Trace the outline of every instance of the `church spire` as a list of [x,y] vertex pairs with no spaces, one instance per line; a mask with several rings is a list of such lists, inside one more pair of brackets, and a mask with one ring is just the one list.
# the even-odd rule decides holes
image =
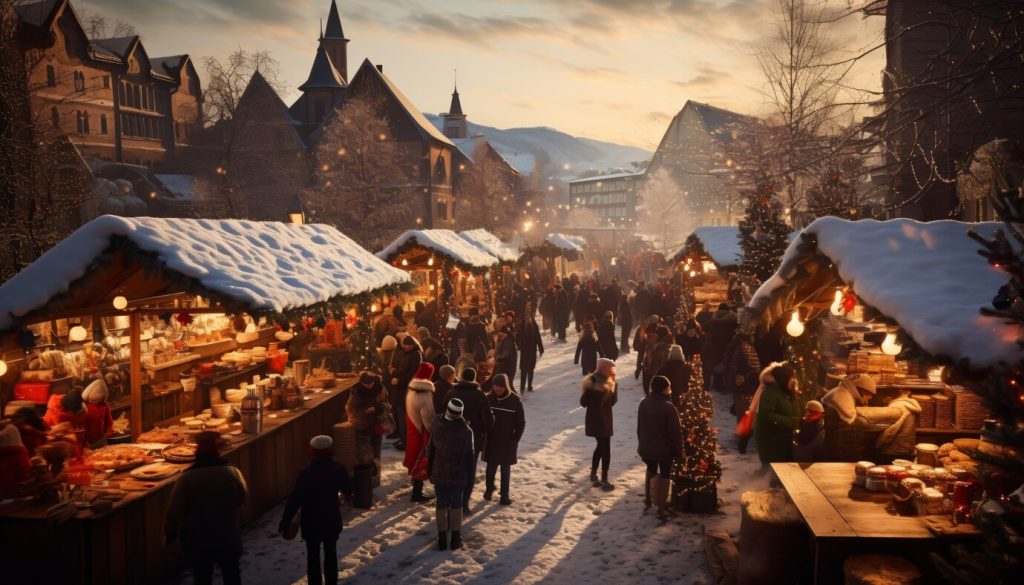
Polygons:
[[448,114],[452,115],[463,115],[459,94],[456,85],[453,92],[451,102]]
[[337,5],[335,0],[331,0],[329,12],[325,28],[321,23],[321,32],[318,45],[325,50],[332,64],[337,70],[343,82],[347,84],[348,80],[347,57],[347,46],[349,39],[345,38]]
[[342,27],[338,9],[335,0],[332,0],[327,22],[327,25],[322,38],[333,40],[346,40],[344,34]]
[[456,80],[448,113],[443,114],[443,131],[446,136],[453,139],[463,139],[468,137],[468,128],[467,117],[463,112],[462,108]]

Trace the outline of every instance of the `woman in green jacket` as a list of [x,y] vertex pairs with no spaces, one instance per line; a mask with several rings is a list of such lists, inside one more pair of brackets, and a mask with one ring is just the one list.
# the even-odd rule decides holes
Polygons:
[[790,366],[774,364],[764,370],[760,376],[762,388],[758,391],[757,404],[751,406],[754,411],[754,438],[757,448],[758,455],[764,467],[773,462],[792,461],[792,450],[793,434],[799,420],[794,410],[792,400],[797,390],[797,381],[794,376],[794,371]]

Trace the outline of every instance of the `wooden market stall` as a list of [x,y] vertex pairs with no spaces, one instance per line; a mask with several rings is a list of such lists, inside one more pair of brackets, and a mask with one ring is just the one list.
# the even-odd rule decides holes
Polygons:
[[484,228],[462,231],[458,235],[472,245],[484,252],[498,259],[499,263],[491,269],[494,282],[493,286],[495,307],[498,313],[506,309],[506,297],[509,293],[510,279],[512,275],[512,266],[518,262],[521,256],[520,252],[504,242]]
[[407,230],[383,250],[377,253],[377,257],[409,273],[414,285],[413,291],[405,299],[403,309],[410,312],[416,301],[422,301],[427,305],[435,302],[439,316],[437,338],[445,340],[449,317],[454,313],[461,317],[467,316],[470,308],[475,307],[482,313],[493,308],[490,280],[486,276],[492,268],[499,264],[499,259],[464,239],[453,231],[443,229]]
[[527,246],[521,256],[521,261],[540,259],[545,262],[549,280],[554,282],[566,277],[571,272],[578,272],[581,276],[585,276],[587,272],[583,263],[586,240],[582,237],[549,232],[539,244]]
[[[303,381],[299,370],[287,370],[289,341],[296,342],[306,331],[284,332],[260,324],[291,317],[299,321],[328,308],[341,309],[408,284],[408,274],[381,261],[332,227],[249,221],[100,217],[85,225],[0,287],[0,329],[6,334],[3,357],[7,370],[0,399],[7,406],[54,404],[49,395],[108,380],[108,401],[116,417],[123,411],[124,444],[101,447],[68,464],[69,476],[57,475],[57,492],[39,491],[40,481],[25,486],[24,497],[0,504],[0,531],[6,552],[24,560],[4,569],[17,582],[143,583],[156,581],[175,561],[161,544],[165,509],[173,483],[187,465],[190,435],[204,428],[217,430],[231,440],[225,456],[245,473],[251,492],[242,516],[249,521],[285,497],[304,462],[308,437],[331,432],[333,424],[342,421],[350,378],[335,380],[332,372],[319,372]],[[238,403],[246,392],[260,396],[267,412],[261,429],[236,422]],[[167,454],[158,475],[133,475],[130,466],[147,463],[163,445],[181,450],[179,466]],[[110,470],[106,460],[125,460],[125,466]],[[266,378],[269,369],[296,376]],[[60,550],[61,563],[52,563],[54,550]],[[147,443],[129,443],[141,434]],[[68,489],[64,481],[86,487]],[[312,383],[331,389],[309,390]]]
[[[983,490],[1002,494],[981,469],[1001,460],[1005,448],[986,420],[989,416],[979,396],[968,389],[987,369],[1002,361],[1015,364],[1024,354],[1017,326],[981,313],[1009,278],[978,254],[979,245],[967,236],[968,230],[990,238],[1003,224],[947,221],[924,223],[906,219],[849,221],[826,216],[808,225],[788,250],[777,272],[759,289],[740,315],[741,328],[750,331],[782,322],[795,341],[808,337],[809,363],[819,362],[818,372],[833,372],[832,384],[853,373],[873,381],[876,392],[866,406],[857,406],[853,423],[839,422],[825,397],[825,448],[812,464],[774,464],[774,470],[810,528],[815,541],[818,582],[833,582],[842,553],[904,551],[915,560],[928,558],[918,553],[947,545],[949,538],[977,534],[965,519]],[[886,430],[909,431],[909,454],[893,459],[877,439]],[[961,515],[961,530],[950,521],[950,509]],[[907,498],[910,506],[900,506],[899,498]]]

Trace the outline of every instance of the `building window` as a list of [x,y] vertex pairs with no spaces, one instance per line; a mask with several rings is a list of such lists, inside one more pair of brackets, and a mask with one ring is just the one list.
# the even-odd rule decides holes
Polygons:
[[126,105],[126,84],[122,81],[118,86],[118,101],[120,105]]
[[56,129],[60,129],[60,118],[59,113],[56,107],[51,107],[51,112],[50,110],[52,126]]
[[129,107],[134,107],[135,103],[134,102],[134,90],[132,84],[126,84],[126,105],[131,106]]
[[89,115],[88,112],[84,112],[82,116],[83,118],[83,127],[85,135],[90,133]]
[[101,114],[100,119],[100,133],[103,135],[108,135],[108,130],[107,119],[106,114]]
[[73,74],[74,80],[74,86],[76,91],[84,91],[85,87],[85,79],[83,73],[79,71],[75,71]]
[[56,75],[54,67],[51,65],[46,65],[47,86],[52,87],[56,87]]
[[81,111],[76,111],[76,131],[80,134],[84,132],[83,115]]
[[142,109],[149,109],[149,96],[148,91],[144,88],[140,88],[141,99],[141,103]]
[[448,207],[447,202],[443,201],[438,201],[437,208],[437,218],[440,220],[448,220]]

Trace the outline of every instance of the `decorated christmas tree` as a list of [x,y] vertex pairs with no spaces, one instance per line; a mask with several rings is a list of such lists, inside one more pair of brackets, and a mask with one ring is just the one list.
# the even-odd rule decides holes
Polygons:
[[690,364],[691,372],[688,391],[681,396],[678,406],[683,439],[682,456],[674,462],[672,477],[672,501],[677,509],[696,512],[713,512],[717,507],[717,483],[721,478],[722,468],[717,456],[718,448],[717,429],[711,426],[714,404],[712,397],[704,387],[701,362],[698,354]]
[[763,282],[775,272],[789,243],[788,235],[792,228],[782,219],[783,208],[777,197],[774,180],[761,173],[755,181],[755,189],[746,193],[748,200],[744,218],[739,221],[738,230],[739,244],[742,255],[741,272]]
[[860,219],[860,202],[856,186],[853,182],[861,171],[862,165],[858,159],[851,158],[850,160],[837,160],[826,168],[815,184],[808,189],[807,196],[807,210],[811,217],[815,218],[827,216],[833,216],[853,220]]

